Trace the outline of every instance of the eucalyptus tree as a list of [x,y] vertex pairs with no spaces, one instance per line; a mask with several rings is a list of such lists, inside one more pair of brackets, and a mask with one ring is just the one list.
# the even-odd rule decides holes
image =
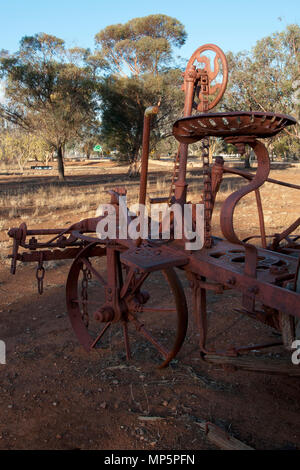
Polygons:
[[79,48],[66,49],[63,39],[43,33],[32,36],[26,36],[21,39],[19,50],[13,54],[2,54],[0,65],[1,76],[5,81],[5,101],[0,104],[0,115],[28,133],[36,135],[46,143],[49,149],[56,152],[58,163],[59,180],[64,180],[64,166],[63,159],[65,147],[70,140],[79,138],[84,128],[94,121],[97,108],[93,70],[88,60],[90,54],[89,50]]
[[183,94],[178,83],[182,81],[181,71],[174,67],[174,48],[182,46],[186,38],[186,33],[184,27],[177,19],[164,15],[150,15],[145,17],[133,19],[124,24],[111,25],[102,30],[96,35],[97,56],[111,73],[103,78],[99,89],[102,110],[101,121],[101,132],[103,137],[109,145],[119,150],[123,155],[127,155],[130,163],[136,163],[142,142],[142,133],[143,117],[146,107],[160,103],[160,112],[156,122],[155,131],[152,135],[154,146],[159,138],[166,138],[170,136],[171,123],[174,112],[183,105]]
[[[258,41],[250,52],[246,51],[235,54],[229,53],[227,57],[229,62],[230,80],[223,101],[223,107],[227,110],[242,110],[267,111],[290,114],[296,118],[300,119],[300,27],[296,25],[289,25],[284,31],[275,33]],[[282,134],[278,135],[277,141],[282,139],[290,148],[291,153],[296,146],[300,154],[300,126],[296,125],[284,130],[289,139],[283,139]],[[268,147],[273,147],[275,141],[272,140]],[[277,145],[278,150],[283,145]]]
[[117,24],[108,26],[96,34],[95,39],[99,54],[111,69],[112,71],[124,76],[132,75],[139,76],[144,73],[151,73],[156,75],[160,72],[161,68],[171,63],[173,56],[173,47],[181,47],[185,42],[187,35],[183,26],[177,19],[161,14],[157,14],[132,19],[124,24]]

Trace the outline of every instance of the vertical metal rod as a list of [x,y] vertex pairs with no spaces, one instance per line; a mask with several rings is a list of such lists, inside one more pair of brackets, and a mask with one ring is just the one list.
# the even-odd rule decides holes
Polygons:
[[259,189],[256,189],[255,192],[257,206],[259,218],[260,232],[261,236],[262,248],[267,249],[266,236],[265,228],[263,211],[262,204],[261,200],[260,193]]
[[[186,173],[188,153],[188,144],[180,144],[179,150],[180,154],[179,163],[178,178],[175,184],[175,198],[178,203],[183,205],[186,201],[187,186],[186,179]],[[196,78],[196,67],[193,65],[192,69],[187,71],[185,75],[185,94],[184,117],[191,115],[192,110],[192,106],[194,98],[194,86]]]
[[[151,117],[156,114],[157,114],[159,109],[159,104],[158,106],[148,107],[145,111],[144,117],[143,134],[142,148],[141,167],[140,181],[139,200],[139,204],[145,206],[146,198],[147,183],[148,171],[149,149],[150,133],[150,129]],[[136,240],[136,245],[139,246],[142,241],[141,237]],[[143,225],[140,228],[140,233],[143,234]],[[143,224],[143,221],[140,223]]]
[[149,151],[150,129],[151,117],[159,112],[159,106],[155,106],[149,107],[145,110],[144,118],[143,135],[142,150],[141,165],[140,184],[139,199],[139,203],[145,205],[147,184],[148,168]]
[[104,327],[100,333],[93,342],[90,347],[90,349],[93,349],[102,337],[107,330],[111,325],[112,322],[108,322]]

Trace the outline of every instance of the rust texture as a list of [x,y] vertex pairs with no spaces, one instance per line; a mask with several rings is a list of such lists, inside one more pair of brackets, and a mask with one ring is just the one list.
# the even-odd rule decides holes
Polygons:
[[[73,259],[66,285],[66,302],[71,324],[80,343],[88,351],[98,346],[103,336],[114,323],[121,323],[124,339],[126,358],[131,358],[128,330],[130,324],[155,348],[163,359],[161,366],[165,368],[181,349],[187,332],[188,314],[186,298],[175,268],[182,270],[189,280],[193,299],[193,312],[199,332],[199,345],[201,353],[205,355],[236,356],[246,351],[276,344],[236,345],[221,351],[207,348],[207,291],[211,290],[218,294],[230,289],[242,293],[242,301],[237,311],[282,332],[282,343],[289,347],[284,338],[293,338],[296,321],[300,316],[300,264],[298,260],[300,235],[294,234],[300,224],[300,218],[280,233],[266,234],[260,191],[265,181],[298,189],[300,186],[290,184],[269,178],[270,159],[262,139],[273,136],[297,122],[290,116],[265,112],[210,112],[222,98],[227,85],[228,69],[226,58],[221,49],[212,44],[206,44],[195,51],[188,63],[184,76],[185,102],[183,116],[174,123],[173,133],[179,143],[170,193],[167,198],[155,198],[150,201],[186,204],[188,191],[186,173],[189,144],[202,140],[203,180],[202,202],[205,208],[204,248],[191,252],[185,250],[185,240],[174,240],[171,233],[168,241],[145,239],[134,240],[120,238],[118,222],[115,240],[100,240],[95,233],[101,217],[85,219],[64,229],[29,230],[23,222],[19,228],[11,228],[8,234],[14,240],[11,261],[11,273],[16,273],[17,262],[36,262],[38,291],[42,295],[45,271],[43,263],[56,259]],[[226,167],[222,158],[218,156],[212,166],[209,161],[209,139],[214,136],[220,137],[237,147],[242,154],[248,144],[257,156],[258,167],[255,175]],[[235,232],[233,222],[236,205],[245,195],[255,192],[261,234],[254,234],[241,241]],[[220,226],[225,239],[215,238],[211,232],[211,219],[217,194],[223,177],[227,173],[237,174],[246,180],[247,184],[227,197],[221,208]],[[168,347],[146,327],[143,314],[162,315],[168,312],[174,314],[175,335]],[[150,131],[152,118],[159,110],[159,106],[146,109],[144,120],[139,203],[146,203]],[[152,306],[150,293],[143,287],[150,276],[160,270],[170,288],[171,307]],[[119,197],[126,195],[126,188],[114,188],[109,193],[119,221]],[[89,299],[91,278],[103,289],[100,297]],[[100,328],[96,334],[90,331],[91,321],[99,322]],[[106,269],[106,276],[99,268],[95,260],[99,260]],[[138,215],[128,214],[127,220],[132,222]]]

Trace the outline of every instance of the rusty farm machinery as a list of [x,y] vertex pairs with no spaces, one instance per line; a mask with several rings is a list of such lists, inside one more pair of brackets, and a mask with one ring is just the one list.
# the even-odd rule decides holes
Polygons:
[[[300,236],[296,232],[300,224],[300,217],[281,233],[266,234],[260,189],[266,181],[300,190],[299,186],[269,178],[270,158],[262,139],[274,136],[288,126],[296,124],[295,118],[286,115],[263,112],[211,112],[224,94],[227,85],[228,69],[226,58],[221,49],[211,43],[198,48],[189,61],[185,71],[183,88],[185,95],[184,115],[173,124],[173,134],[179,143],[170,192],[166,198],[149,198],[152,204],[159,203],[185,205],[188,197],[188,186],[186,176],[189,144],[201,141],[203,170],[202,197],[204,220],[202,248],[195,250],[186,250],[184,237],[175,239],[171,230],[168,240],[145,237],[134,239],[119,236],[120,197],[127,195],[124,187],[110,190],[111,202],[117,216],[116,235],[113,239],[100,239],[97,233],[97,225],[103,216],[83,220],[64,229],[29,230],[24,223],[8,232],[13,241],[11,272],[15,274],[17,262],[37,262],[36,274],[39,292],[43,293],[44,263],[50,260],[73,259],[66,285],[66,303],[71,325],[80,343],[87,352],[100,346],[106,332],[117,324],[121,325],[127,358],[131,358],[130,325],[149,342],[162,358],[161,366],[167,366],[183,346],[188,324],[188,308],[184,290],[177,274],[178,270],[185,274],[192,290],[193,312],[199,334],[199,345],[202,358],[217,357],[221,363],[228,358],[237,358],[244,352],[281,344],[289,348],[296,337],[297,323],[300,317],[300,289],[299,244]],[[235,290],[241,294],[241,304],[238,311],[277,330],[277,340],[269,344],[233,345],[227,349],[208,348],[207,290],[221,295],[225,290]],[[209,162],[209,140],[212,136],[221,138],[237,147],[241,155],[249,144],[257,158],[257,173],[227,167],[222,157],[217,157],[211,166]],[[235,231],[233,221],[235,209],[239,201],[253,191],[255,195],[261,234],[251,234],[241,241]],[[247,183],[229,196],[221,206],[220,225],[224,238],[212,235],[211,220],[219,188],[225,174],[239,175]],[[158,112],[158,107],[151,107],[145,111],[140,183],[139,204],[146,204],[150,128],[152,116]],[[167,284],[165,295],[170,304],[166,305],[157,293],[151,293],[151,278],[160,273]],[[165,331],[152,331],[151,326],[155,315]],[[126,217],[130,222],[138,216],[127,212]],[[194,204],[190,202],[194,218]]]

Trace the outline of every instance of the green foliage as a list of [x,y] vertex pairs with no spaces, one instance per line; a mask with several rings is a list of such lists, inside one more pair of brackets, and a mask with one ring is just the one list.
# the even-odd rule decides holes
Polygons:
[[139,18],[135,18],[124,24],[119,24],[111,25],[100,31],[95,37],[96,43],[100,48],[100,54],[113,71],[127,75],[126,68],[134,75],[139,75],[146,72],[149,73],[158,74],[162,66],[170,63],[172,58],[172,46],[179,47],[184,44],[186,37],[186,33],[182,24],[177,19],[164,15],[158,14]]
[[160,111],[151,135],[151,147],[155,147],[161,139],[166,139],[170,137],[172,124],[176,117],[180,114],[183,107],[184,96],[181,90],[182,78],[180,69],[165,69],[172,61],[173,46],[179,47],[185,43],[186,33],[182,24],[176,19],[163,15],[150,15],[142,18],[135,18],[124,24],[111,25],[99,32],[96,36],[96,42],[99,47],[98,56],[102,58],[114,73],[103,79],[100,88],[100,93],[102,117],[101,134],[103,139],[111,148],[115,148],[130,161],[137,160],[142,141],[142,129],[145,108],[160,102]]
[[158,117],[153,120],[153,128],[150,145],[154,149],[159,141],[171,137],[172,124],[182,111],[184,96],[179,85],[182,79],[180,71],[172,70],[156,76],[152,74],[144,74],[139,77],[123,77],[112,75],[103,79],[100,90],[102,114],[101,135],[102,140],[111,148],[115,148],[130,161],[136,160],[142,143],[142,137],[144,113],[146,108],[160,102],[160,109]]
[[[79,148],[89,157],[95,144],[100,142],[107,150],[115,149],[126,159],[136,161],[141,149],[144,112],[147,107],[160,103],[160,110],[153,122],[150,145],[153,157],[176,153],[177,144],[172,135],[172,125],[177,118],[182,116],[184,97],[182,89],[182,70],[175,66],[173,55],[174,48],[182,46],[187,38],[184,27],[177,19],[158,14],[130,20],[126,23],[107,26],[96,35],[96,50],[92,55],[90,50],[78,47],[67,49],[62,39],[43,33],[22,38],[19,50],[13,55],[4,50],[0,51],[0,76],[5,82],[6,101],[0,103],[0,116],[9,122],[10,126],[1,128],[0,157],[7,160],[13,158],[21,166],[30,158],[43,159],[56,151],[60,165],[60,174],[63,178],[63,154],[65,148]],[[230,80],[221,105],[217,108],[229,111],[238,110],[270,111],[289,114],[300,120],[300,26],[290,24],[286,30],[261,39],[250,52],[228,53]],[[289,128],[266,144],[270,151],[285,158],[300,158],[300,125]],[[227,150],[219,140],[213,139],[211,149],[214,154]],[[18,140],[25,158],[19,158],[16,150]]]
[[50,154],[46,145],[45,142],[35,135],[32,135],[19,128],[9,127],[0,129],[0,161],[7,165],[17,165],[22,172],[24,167],[29,160],[35,160],[47,163],[50,157]]
[[[223,101],[223,110],[240,110],[267,111],[291,115],[298,119],[300,118],[300,98],[296,103],[294,98],[300,86],[300,34],[300,27],[296,25],[289,25],[285,31],[277,33],[259,40],[250,52],[243,52],[236,54],[228,53],[227,58],[229,63],[230,79]],[[284,147],[283,143],[274,145],[274,142],[278,142],[285,138],[285,146],[289,147],[288,153],[298,152],[300,159],[300,127],[297,125],[284,130],[289,137],[289,139],[282,133],[268,145],[278,151]]]
[[96,107],[95,84],[93,78],[93,71],[86,61],[90,51],[78,48],[69,50],[65,49],[64,40],[43,33],[30,37],[24,37],[20,43],[20,49],[16,54],[3,56],[0,63],[2,76],[6,81],[6,102],[0,106],[0,115],[25,131],[35,135],[46,142],[49,150],[56,150],[60,161],[60,175],[63,179],[63,172],[62,157],[64,148],[70,140],[79,138],[82,132],[94,124]]
[[137,153],[141,144],[144,111],[149,103],[142,82],[136,78],[122,78],[111,75],[103,80],[101,87],[101,97],[102,117],[101,136],[110,148],[116,148],[119,152],[128,156],[129,160],[133,160]]

